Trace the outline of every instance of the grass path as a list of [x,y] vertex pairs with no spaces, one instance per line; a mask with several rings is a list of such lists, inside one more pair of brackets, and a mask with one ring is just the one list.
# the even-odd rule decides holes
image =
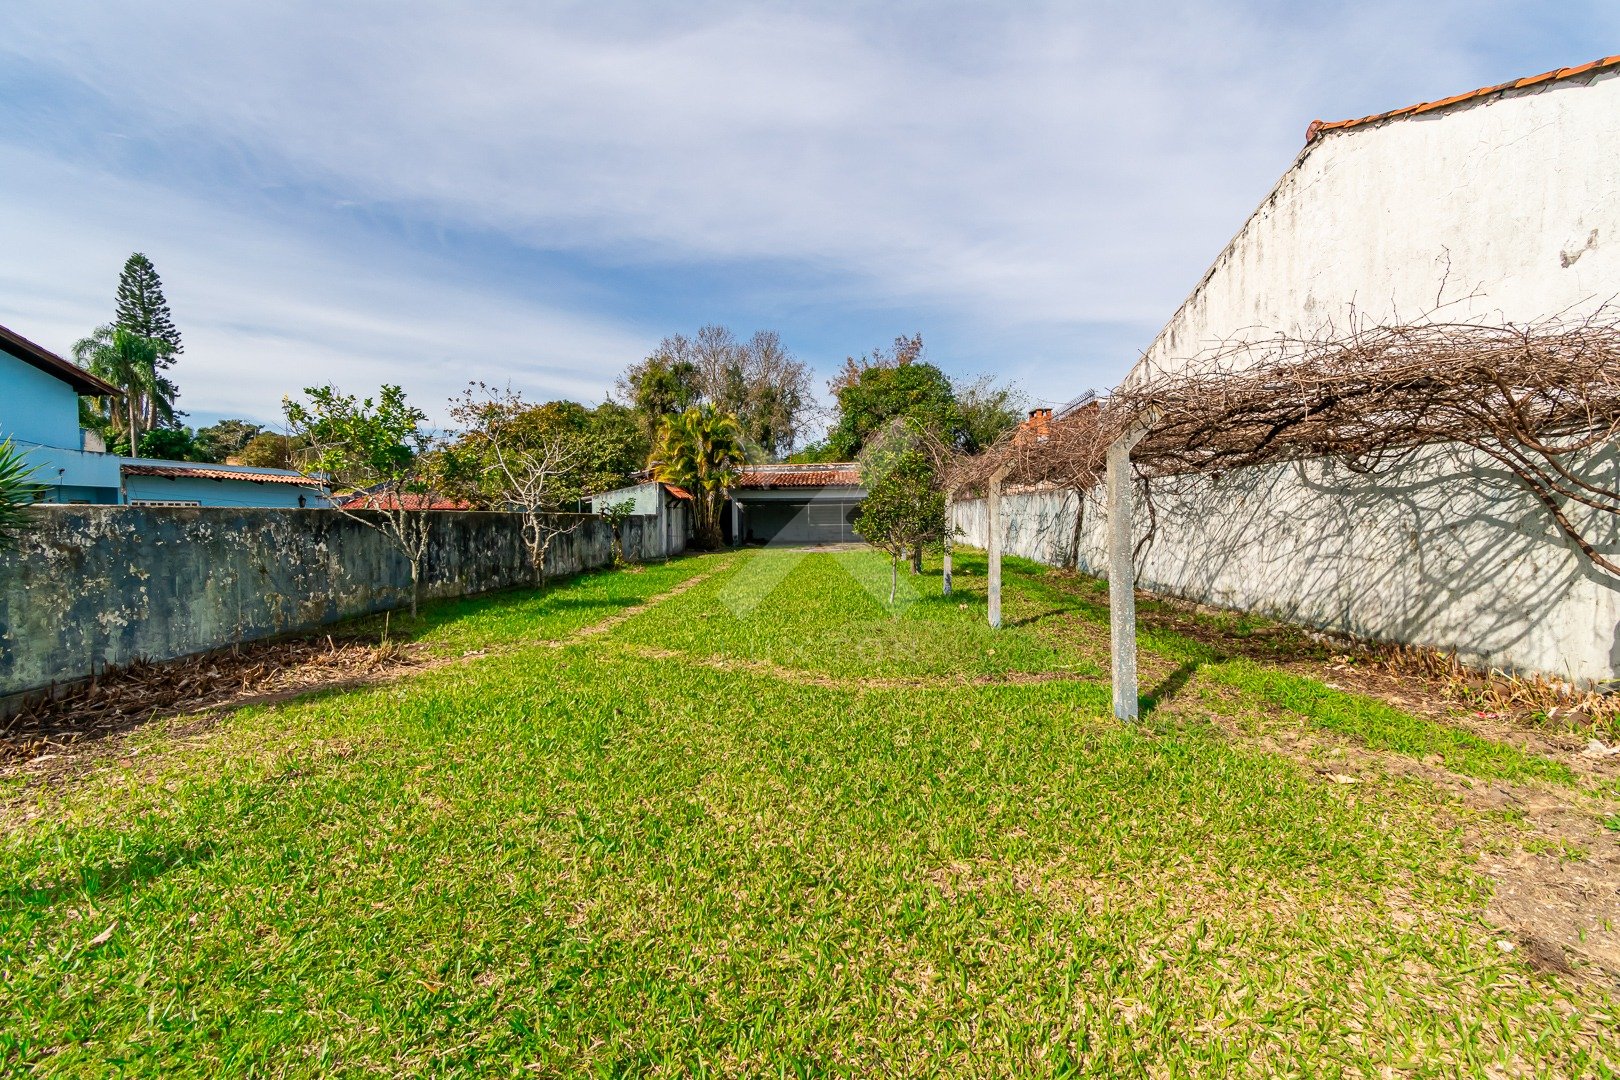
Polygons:
[[[1483,816],[1417,778],[1338,785],[1248,733],[1286,713],[1382,753],[1429,757],[1498,782],[1567,787],[1544,759],[1476,737],[1471,742],[1240,667],[1206,661],[1138,727],[1114,724],[1085,605],[1034,570],[1008,576],[1006,631],[983,626],[982,568],[968,557],[951,599],[927,576],[890,612],[885,564],[871,555],[768,552],[685,560],[631,574],[597,574],[549,591],[438,605],[426,612],[420,640],[455,662],[401,680],[231,713],[203,738],[177,745],[155,729],[90,776],[61,790],[13,789],[0,855],[0,1068],[16,1074],[196,1076],[1045,1075],[1607,1075],[1618,1049],[1612,998],[1589,981],[1548,975],[1502,946],[1466,834]],[[1163,636],[1143,650],[1147,678],[1164,681],[1188,664],[1194,645]]]

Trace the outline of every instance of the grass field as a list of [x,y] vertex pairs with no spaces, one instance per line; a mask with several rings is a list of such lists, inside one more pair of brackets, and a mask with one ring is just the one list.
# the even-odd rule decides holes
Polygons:
[[0,787],[0,1068],[15,1074],[172,1076],[1073,1075],[1605,1075],[1620,1051],[1611,997],[1588,984],[1535,972],[1483,919],[1487,891],[1460,839],[1468,814],[1419,781],[1342,785],[1237,733],[1280,714],[1373,749],[1436,759],[1456,775],[1555,786],[1572,782],[1559,763],[1165,633],[1147,635],[1143,660],[1148,713],[1132,728],[1109,718],[1105,617],[1095,595],[1018,564],[1008,576],[1006,629],[984,626],[983,565],[968,556],[954,597],[938,597],[938,572],[903,581],[900,605],[887,609],[888,564],[867,552],[744,552],[586,577],[537,595],[515,593],[430,607],[413,631],[446,664],[396,681],[231,712],[205,732],[149,729],[89,774],[62,785]]

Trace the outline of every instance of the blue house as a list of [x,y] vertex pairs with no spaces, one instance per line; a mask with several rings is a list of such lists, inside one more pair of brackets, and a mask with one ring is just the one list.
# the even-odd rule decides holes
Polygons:
[[310,507],[329,505],[324,491],[305,477],[287,470],[142,459],[106,453],[98,437],[79,426],[79,397],[117,396],[120,391],[56,354],[0,326],[0,443],[9,439],[33,469],[33,480],[44,488],[42,502],[179,506]]

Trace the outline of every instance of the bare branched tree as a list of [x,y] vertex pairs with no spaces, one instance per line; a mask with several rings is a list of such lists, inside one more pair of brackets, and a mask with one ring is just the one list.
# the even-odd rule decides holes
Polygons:
[[586,456],[583,445],[566,431],[537,422],[535,408],[513,389],[497,390],[476,382],[451,403],[450,415],[465,428],[457,450],[464,456],[471,453],[479,484],[492,505],[522,515],[521,534],[534,581],[543,588],[545,581],[545,559],[555,538],[573,532],[585,518],[562,511],[581,496],[580,475]]

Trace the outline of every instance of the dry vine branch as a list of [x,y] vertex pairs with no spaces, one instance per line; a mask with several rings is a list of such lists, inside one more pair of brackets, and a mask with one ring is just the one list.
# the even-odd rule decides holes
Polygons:
[[1107,399],[1052,420],[1042,432],[1022,427],[987,454],[955,462],[950,485],[957,491],[980,490],[993,470],[1010,462],[1012,482],[1090,489],[1102,478],[1107,446],[1154,409],[1158,417],[1131,457],[1142,478],[1220,472],[1268,463],[1333,456],[1365,469],[1379,468],[1426,446],[1455,442],[1479,451],[1510,472],[1542,505],[1558,528],[1597,567],[1620,577],[1620,565],[1597,548],[1590,535],[1595,523],[1620,515],[1620,481],[1600,457],[1620,436],[1620,319],[1607,307],[1586,319],[1519,326],[1437,321],[1359,329],[1341,337],[1276,338],[1227,346],[1188,371],[1153,375],[1122,387]]

